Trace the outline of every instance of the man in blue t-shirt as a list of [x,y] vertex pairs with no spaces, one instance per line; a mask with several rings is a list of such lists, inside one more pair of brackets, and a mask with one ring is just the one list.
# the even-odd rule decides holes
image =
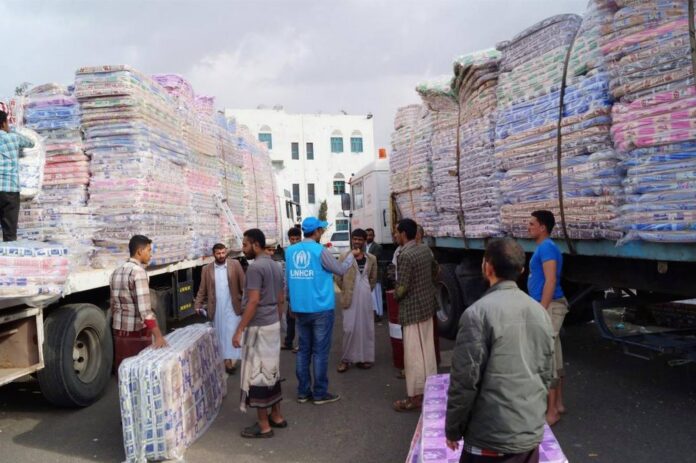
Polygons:
[[550,237],[552,231],[555,225],[555,218],[552,212],[545,210],[539,210],[532,213],[529,223],[528,230],[531,237],[537,242],[537,247],[531,258],[529,266],[529,275],[527,285],[530,296],[539,302],[547,310],[553,325],[555,343],[554,366],[554,378],[549,391],[547,413],[546,417],[548,424],[552,425],[559,421],[561,415],[565,410],[562,399],[563,365],[562,351],[559,333],[568,310],[568,303],[560,286],[563,258],[559,249]]
[[[309,216],[301,224],[304,240],[289,247],[286,251],[286,276],[292,310],[296,319],[296,326],[299,333],[299,350],[296,361],[296,373],[298,380],[298,402],[303,403],[312,400],[314,404],[320,405],[337,401],[341,397],[328,391],[328,360],[331,344],[335,303],[333,274],[342,275],[346,274],[353,264],[355,255],[359,255],[362,251],[354,249],[342,263],[338,262],[325,247],[319,243],[328,223]],[[312,388],[312,378],[310,372],[310,363],[313,363],[314,380]]]

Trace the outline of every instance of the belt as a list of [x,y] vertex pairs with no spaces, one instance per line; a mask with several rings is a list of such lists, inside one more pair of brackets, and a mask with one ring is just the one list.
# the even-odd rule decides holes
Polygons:
[[136,331],[129,331],[119,330],[113,329],[113,335],[118,337],[127,338],[137,338],[145,336],[148,334],[148,330],[145,327],[144,329]]

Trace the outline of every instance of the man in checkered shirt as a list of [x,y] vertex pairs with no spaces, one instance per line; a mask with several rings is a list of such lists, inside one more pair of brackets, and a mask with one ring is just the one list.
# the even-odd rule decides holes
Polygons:
[[20,149],[34,147],[34,142],[28,138],[18,133],[10,131],[7,112],[0,111],[0,222],[2,229],[3,241],[15,241],[17,237],[17,227],[19,215],[20,193],[19,168],[19,157],[22,155]]
[[116,371],[122,360],[135,355],[151,344],[156,348],[168,346],[157,324],[155,313],[151,310],[149,280],[145,267],[149,264],[152,253],[151,240],[144,235],[134,235],[130,240],[129,245],[130,259],[115,270],[111,276],[110,283],[110,304],[112,315],[112,325],[115,344],[114,361],[114,367]]

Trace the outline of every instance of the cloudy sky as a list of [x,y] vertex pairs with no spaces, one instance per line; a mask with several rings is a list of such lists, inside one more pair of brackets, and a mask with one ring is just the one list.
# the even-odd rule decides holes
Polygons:
[[197,93],[215,95],[217,107],[255,108],[259,105],[283,105],[287,111],[337,113],[342,110],[355,114],[374,113],[376,144],[388,147],[394,112],[400,106],[419,101],[413,87],[421,81],[450,73],[452,60],[459,54],[491,47],[547,16],[562,13],[583,13],[588,0],[346,0],[204,1],[144,0],[136,1],[0,0],[0,21],[4,38],[0,76],[0,97],[11,95],[19,83],[71,82],[78,66],[127,63],[147,73],[179,73],[191,81]]

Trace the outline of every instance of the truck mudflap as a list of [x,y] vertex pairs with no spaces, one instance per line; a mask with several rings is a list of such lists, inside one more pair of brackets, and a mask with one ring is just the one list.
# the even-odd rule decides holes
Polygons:
[[621,345],[624,354],[646,360],[652,359],[659,355],[665,354],[678,357],[668,361],[669,365],[674,366],[692,362],[696,362],[696,327],[684,328],[675,328],[626,323],[621,319],[608,320],[607,314],[618,310],[636,307],[645,303],[638,297],[630,296],[628,297],[611,297],[593,302],[593,308],[596,325],[602,337]]

